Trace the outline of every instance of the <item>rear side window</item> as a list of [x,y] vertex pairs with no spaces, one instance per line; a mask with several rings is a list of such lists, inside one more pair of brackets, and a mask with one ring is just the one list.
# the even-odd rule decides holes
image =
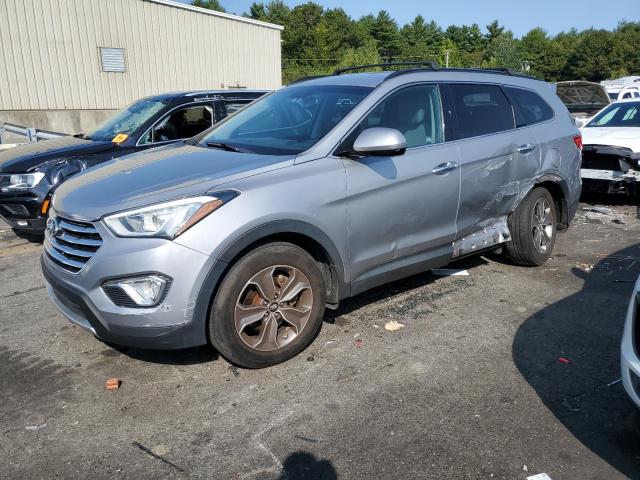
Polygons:
[[451,87],[455,104],[458,128],[458,138],[461,139],[501,132],[513,129],[515,125],[512,107],[502,90],[497,85],[477,84],[452,84]]
[[515,115],[516,127],[523,127],[546,121],[552,118],[554,113],[551,107],[536,93],[532,91],[518,88],[506,87],[505,89],[511,98]]

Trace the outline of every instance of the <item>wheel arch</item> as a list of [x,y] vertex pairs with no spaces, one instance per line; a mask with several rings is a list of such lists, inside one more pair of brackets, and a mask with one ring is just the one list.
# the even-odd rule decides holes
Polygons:
[[319,228],[307,222],[295,220],[284,220],[270,222],[254,228],[235,239],[218,258],[230,267],[240,258],[249,251],[258,246],[277,241],[289,242],[303,249],[308,253],[321,265],[327,289],[327,305],[336,307],[340,299],[348,296],[348,287],[344,280],[344,263],[338,249],[328,235]]
[[567,182],[561,177],[555,174],[548,173],[542,175],[533,181],[519,198],[512,210],[512,212],[516,209],[523,199],[536,187],[543,187],[549,191],[554,201],[558,215],[557,229],[561,231],[567,229],[569,224],[569,207],[567,199],[569,198],[569,188]]

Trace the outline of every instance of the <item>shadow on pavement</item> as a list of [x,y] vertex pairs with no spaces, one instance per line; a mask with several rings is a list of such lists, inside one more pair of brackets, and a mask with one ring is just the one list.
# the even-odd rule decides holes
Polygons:
[[[517,331],[512,348],[512,353],[515,364],[523,376],[558,420],[585,446],[622,473],[632,478],[640,478],[640,414],[627,398],[621,384],[607,385],[620,378],[620,346],[625,314],[634,282],[640,272],[640,243],[617,252],[599,261],[589,273],[574,267],[573,273],[585,281],[580,291],[544,308],[525,321]],[[563,363],[560,358],[567,359],[570,363]]]
[[205,346],[179,350],[149,350],[126,347],[110,344],[106,344],[111,348],[133,359],[151,363],[170,365],[194,365],[206,363],[219,359],[218,351],[209,346]]
[[278,480],[337,480],[338,476],[336,471],[331,462],[327,460],[316,459],[313,454],[302,451],[298,451],[290,454],[283,462],[283,469]]

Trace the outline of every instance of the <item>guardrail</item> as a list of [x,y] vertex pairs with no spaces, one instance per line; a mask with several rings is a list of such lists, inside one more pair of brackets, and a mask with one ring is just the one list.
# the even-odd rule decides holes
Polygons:
[[48,131],[31,127],[25,127],[3,122],[0,121],[0,144],[3,144],[3,137],[5,133],[11,133],[17,135],[26,137],[27,142],[36,142],[40,140],[44,140],[62,137],[68,135],[63,133]]

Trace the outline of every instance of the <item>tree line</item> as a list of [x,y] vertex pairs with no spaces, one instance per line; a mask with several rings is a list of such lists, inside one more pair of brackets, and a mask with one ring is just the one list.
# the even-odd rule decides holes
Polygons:
[[[244,16],[285,26],[282,36],[282,63],[284,84],[305,76],[326,74],[340,67],[394,61],[435,60],[439,65],[454,67],[506,67],[549,81],[583,79],[597,82],[630,74],[640,74],[640,22],[621,22],[614,30],[590,29],[579,31],[574,29],[551,36],[543,28],[534,28],[519,39],[509,29],[495,21],[482,30],[478,24],[457,26],[453,24],[445,29],[419,15],[410,23],[401,26],[385,10],[353,20],[342,8],[326,9],[312,1],[290,8],[281,0],[274,0],[267,3],[253,3]],[[194,0],[194,5],[225,11],[218,0]]]

